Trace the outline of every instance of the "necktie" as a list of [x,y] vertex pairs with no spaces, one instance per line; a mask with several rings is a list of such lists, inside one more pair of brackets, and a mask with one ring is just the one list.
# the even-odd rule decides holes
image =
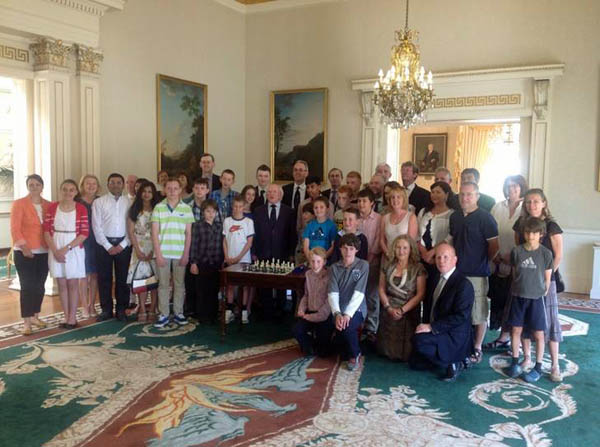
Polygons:
[[444,276],[440,276],[440,278],[436,287],[433,294],[432,304],[431,308],[430,317],[430,322],[434,322],[434,309],[438,299],[441,293],[446,282],[446,280]]
[[298,186],[296,186],[293,198],[293,208],[297,210],[300,202],[300,187]]
[[265,203],[264,196],[265,191],[264,190],[260,190],[260,203],[263,204]]
[[330,201],[337,210],[337,191],[332,189],[330,195]]
[[270,219],[269,219],[272,226],[274,226],[276,222],[277,218],[276,213],[276,205],[272,204],[274,205],[271,205]]

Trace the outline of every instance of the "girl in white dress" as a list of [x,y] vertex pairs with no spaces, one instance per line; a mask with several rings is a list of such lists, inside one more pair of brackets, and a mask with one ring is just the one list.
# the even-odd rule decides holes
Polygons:
[[78,193],[78,186],[74,180],[69,179],[62,182],[60,189],[61,200],[50,204],[46,213],[43,226],[44,232],[44,237],[49,248],[49,268],[51,276],[57,280],[61,302],[65,317],[65,322],[59,325],[64,328],[71,329],[77,326],[76,314],[79,297],[79,280],[86,277],[85,264],[85,253],[82,243],[88,237],[89,231],[87,212],[85,206],[74,201]]

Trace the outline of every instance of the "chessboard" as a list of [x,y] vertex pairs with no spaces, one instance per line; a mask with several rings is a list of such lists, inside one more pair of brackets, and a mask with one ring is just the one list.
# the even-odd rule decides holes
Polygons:
[[241,271],[251,273],[269,274],[280,275],[286,275],[293,271],[297,267],[292,262],[286,261],[282,261],[274,259],[270,261],[258,261],[258,260],[251,264],[245,263],[241,264]]

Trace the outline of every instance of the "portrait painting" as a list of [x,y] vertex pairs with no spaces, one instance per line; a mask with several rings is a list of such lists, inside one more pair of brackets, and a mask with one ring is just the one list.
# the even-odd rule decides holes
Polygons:
[[270,125],[271,163],[274,181],[282,183],[292,181],[292,165],[297,160],[303,160],[308,163],[310,174],[325,178],[326,160],[328,89],[324,88],[310,89],[278,91],[271,92],[270,105]]
[[413,161],[419,168],[421,174],[434,174],[437,168],[446,165],[447,151],[447,133],[439,133],[435,134],[413,134]]
[[166,170],[172,177],[184,171],[191,180],[198,177],[202,174],[199,165],[200,158],[205,151],[207,138],[207,119],[206,115],[207,97],[207,85],[158,74],[157,79],[157,135],[158,157],[158,170]]

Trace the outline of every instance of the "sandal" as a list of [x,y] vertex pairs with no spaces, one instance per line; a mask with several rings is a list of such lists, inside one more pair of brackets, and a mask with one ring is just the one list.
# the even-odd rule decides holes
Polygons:
[[481,349],[474,348],[474,353],[470,356],[470,360],[472,364],[479,364],[482,360],[483,354]]
[[32,319],[31,322],[31,324],[41,329],[43,329],[47,327],[47,323],[44,322],[38,319]]
[[489,342],[483,345],[483,349],[486,350],[500,350],[509,349],[511,345],[510,343],[510,339],[503,341],[498,338],[498,339],[495,340],[491,342]]

